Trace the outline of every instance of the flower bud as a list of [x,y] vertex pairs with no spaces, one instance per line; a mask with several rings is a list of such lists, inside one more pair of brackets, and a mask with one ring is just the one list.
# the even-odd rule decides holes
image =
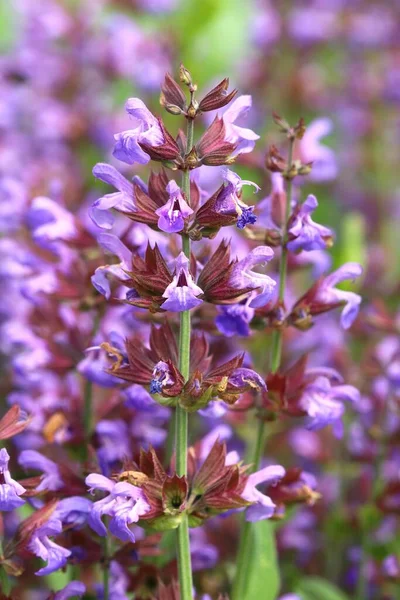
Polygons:
[[179,77],[181,82],[188,86],[192,85],[192,78],[190,72],[185,68],[183,64],[180,65],[179,73]]

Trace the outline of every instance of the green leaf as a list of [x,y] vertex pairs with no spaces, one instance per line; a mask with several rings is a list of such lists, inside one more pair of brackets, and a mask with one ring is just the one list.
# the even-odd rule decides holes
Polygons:
[[259,598],[263,600],[276,600],[280,587],[280,578],[277,560],[276,544],[275,539],[275,526],[271,521],[266,520],[251,524],[251,542],[249,546],[251,554],[247,562],[248,566],[248,574],[246,580],[246,585],[243,596],[243,600],[252,600]]
[[[361,213],[352,212],[344,215],[342,219],[340,235],[340,245],[339,262],[338,267],[347,262],[357,262],[365,266],[366,262],[366,250],[367,246],[366,239],[366,230],[365,219]],[[341,289],[348,289],[354,292],[360,284],[358,279],[355,284],[353,282],[340,285]]]
[[0,589],[4,594],[9,595],[11,591],[11,579],[3,568],[4,567],[0,566]]
[[299,594],[302,600],[349,600],[348,596],[338,588],[338,587],[326,580],[318,577],[308,577],[301,580],[297,585],[294,593]]

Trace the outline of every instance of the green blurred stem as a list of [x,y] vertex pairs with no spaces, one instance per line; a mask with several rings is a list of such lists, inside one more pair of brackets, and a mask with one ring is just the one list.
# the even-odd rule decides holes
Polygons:
[[[250,570],[248,562],[251,558],[252,528],[257,526],[257,524],[246,521],[243,515],[239,545],[236,563],[236,573],[232,590],[232,600],[244,600],[247,587],[247,580]],[[280,273],[278,303],[283,305],[287,273],[288,253],[286,245],[287,239],[287,225],[289,220],[292,197],[292,179],[287,179],[287,194],[284,230],[282,240],[282,251],[280,265]],[[266,435],[265,422],[259,418],[256,438],[250,460],[253,472],[259,469],[266,439]],[[277,329],[273,332],[271,356],[271,372],[275,373],[280,367],[282,352],[282,343],[283,333],[282,329]],[[288,159],[288,169],[289,171],[293,160],[293,154],[294,140],[290,140]]]
[[[192,592],[193,588],[188,521],[187,515],[185,513],[177,530],[178,558],[178,566],[181,600],[192,600]],[[176,471],[179,476],[186,476],[187,472],[188,419],[188,412],[178,404],[176,408],[175,437]],[[179,368],[185,380],[188,380],[190,373],[190,355],[191,321],[190,311],[180,312],[179,353]],[[190,177],[189,170],[184,170],[182,178],[182,190],[186,197],[186,201],[190,206]],[[191,151],[193,144],[193,137],[194,123],[192,119],[187,120],[187,152]],[[190,259],[190,237],[182,234],[182,249],[185,255]]]
[[[379,420],[379,432],[382,437],[380,442],[373,466],[373,480],[371,498],[373,503],[380,491],[381,481],[381,473],[386,453],[386,441],[384,435],[387,413],[390,399],[388,397],[382,409]],[[368,541],[369,533],[366,529],[366,523],[362,522],[362,527],[360,543],[361,554],[355,600],[363,600],[367,597],[368,583],[368,578],[365,573],[368,560]]]
[[86,380],[84,386],[84,403],[83,422],[84,426],[85,438],[86,442],[88,442],[90,437],[91,432],[92,420],[92,396],[93,386],[92,381]]

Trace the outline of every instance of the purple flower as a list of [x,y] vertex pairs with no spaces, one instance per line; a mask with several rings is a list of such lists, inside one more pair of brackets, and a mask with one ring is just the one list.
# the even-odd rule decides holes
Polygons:
[[150,384],[150,393],[153,394],[161,393],[164,386],[171,385],[174,383],[174,379],[171,377],[171,373],[168,364],[160,360],[155,366],[152,374],[152,378]]
[[70,497],[59,500],[52,517],[60,520],[64,524],[68,526],[68,528],[79,529],[85,525],[92,508],[92,502],[86,498],[78,496],[72,496]]
[[121,419],[115,420],[103,420],[99,421],[96,427],[96,433],[99,439],[100,447],[98,451],[99,462],[102,472],[108,474],[110,470],[110,466],[117,461],[130,457],[131,453],[130,448],[130,442],[127,423]]
[[391,578],[400,579],[400,562],[398,557],[394,554],[390,554],[383,559],[382,565],[382,569],[385,575]]
[[161,128],[157,119],[147,108],[141,100],[137,98],[129,98],[125,106],[127,112],[134,120],[136,127],[132,129],[119,133],[114,136],[116,143],[114,149],[113,154],[117,159],[129,164],[139,163],[140,164],[147,164],[151,158],[140,147],[139,142],[148,144],[154,146],[161,146],[164,142],[164,137]]
[[235,370],[229,378],[230,383],[237,387],[242,387],[248,385],[255,389],[260,390],[266,390],[266,386],[265,382],[260,375],[253,370],[248,368],[242,368],[242,367]]
[[111,290],[109,278],[114,277],[120,280],[129,279],[129,275],[125,271],[129,269],[131,258],[131,253],[125,245],[117,236],[110,233],[101,233],[98,237],[98,242],[104,249],[118,257],[121,262],[117,264],[101,266],[97,268],[91,279],[93,285],[97,291],[109,299],[111,295]]
[[133,184],[126,179],[116,168],[111,165],[104,163],[97,163],[93,169],[93,175],[98,179],[116,188],[118,192],[108,194],[96,200],[92,205],[89,212],[90,216],[96,225],[105,229],[111,229],[115,220],[113,216],[109,211],[113,208],[123,213],[129,213],[137,211],[134,201],[134,189]]
[[254,206],[247,206],[241,199],[242,187],[245,185],[250,185],[255,187],[256,191],[260,189],[258,185],[250,181],[241,179],[239,175],[228,169],[223,169],[223,178],[228,184],[223,193],[224,199],[224,205],[221,209],[221,212],[227,213],[232,212],[237,214],[237,226],[239,229],[243,229],[249,224],[253,224],[256,222],[257,218],[254,212]]
[[106,352],[99,346],[91,346],[85,350],[85,358],[78,363],[77,370],[88,380],[102,387],[108,388],[112,388],[120,385],[120,380],[106,371],[110,364]]
[[195,571],[214,568],[213,567],[217,564],[219,556],[219,552],[217,548],[207,540],[205,530],[200,528],[190,529],[190,546],[192,561],[192,565],[193,571]]
[[71,555],[71,551],[60,546],[50,539],[49,536],[54,536],[62,532],[62,524],[59,519],[51,518],[49,521],[34,531],[28,546],[30,551],[47,562],[46,566],[40,569],[34,574],[41,576],[47,575],[63,567],[67,563],[67,558]]
[[332,386],[331,381],[326,376],[318,376],[315,380],[306,386],[299,401],[299,405],[307,414],[307,428],[313,430],[317,430],[331,424],[340,425],[340,420],[344,412],[343,401],[350,401],[354,403],[358,403],[360,395],[358,390],[354,387],[350,385],[338,385]]
[[268,466],[256,472],[251,474],[248,478],[242,497],[254,504],[246,510],[246,520],[253,522],[270,518],[274,513],[276,505],[272,502],[271,498],[261,493],[257,488],[259,484],[264,483],[270,485],[277,483],[285,474],[285,469],[277,464],[273,466]]
[[300,250],[309,251],[324,249],[327,247],[327,242],[333,237],[333,232],[328,228],[316,223],[312,220],[311,215],[318,206],[317,200],[314,195],[309,195],[305,201],[299,206],[292,219],[288,230],[289,236],[289,241],[286,247],[291,251],[296,251]]
[[263,306],[268,303],[272,296],[276,283],[275,281],[265,274],[252,271],[253,267],[269,262],[273,257],[273,252],[271,248],[267,246],[259,246],[254,249],[243,259],[236,264],[233,272],[231,282],[235,287],[242,288],[253,286],[254,290],[259,289],[260,293],[250,301],[249,307],[256,308]]
[[32,232],[34,240],[41,246],[48,249],[54,241],[63,240],[70,240],[74,238],[78,232],[74,216],[57,202],[45,197],[39,196],[33,200],[27,216],[28,224]]
[[338,168],[336,158],[334,151],[330,148],[321,144],[319,140],[330,133],[332,129],[332,122],[326,118],[315,119],[308,127],[300,143],[300,150],[303,162],[307,163],[312,161],[313,165],[309,178],[315,181],[328,181],[334,179],[337,175]]
[[361,275],[363,271],[362,267],[357,263],[350,262],[345,264],[324,278],[318,288],[315,299],[320,302],[327,303],[346,302],[342,311],[341,318],[341,324],[344,329],[348,329],[351,326],[358,314],[359,308],[361,301],[361,296],[353,292],[335,289],[335,286],[345,280],[353,280]]
[[182,251],[175,261],[175,273],[172,281],[164,291],[163,296],[166,300],[161,306],[164,310],[168,310],[174,312],[179,312],[188,310],[194,308],[203,302],[197,297],[203,294],[203,290],[195,284],[189,270],[189,260]]
[[133,384],[124,390],[124,394],[126,398],[125,402],[125,406],[144,412],[151,412],[158,406],[152,397],[146,389],[141,385],[137,384]]
[[271,193],[257,204],[258,220],[259,225],[268,230],[276,230],[282,233],[282,222],[285,210],[286,200],[286,195],[284,179],[280,173],[271,173]]
[[237,145],[234,154],[236,155],[244,153],[248,153],[252,151],[255,145],[256,140],[260,137],[250,129],[244,128],[235,124],[236,121],[242,117],[246,116],[252,105],[252,99],[250,95],[244,95],[239,97],[227,108],[222,116],[226,132],[225,137],[226,141]]
[[227,337],[231,337],[236,335],[246,337],[250,335],[250,329],[249,324],[253,317],[255,312],[254,308],[250,307],[249,305],[253,296],[250,296],[249,298],[237,304],[218,306],[220,313],[216,318],[216,326],[221,333]]
[[23,450],[20,454],[18,460],[19,464],[25,469],[29,469],[43,471],[40,484],[37,488],[37,491],[56,491],[63,487],[64,484],[60,476],[57,464],[51,460],[45,457],[35,450]]
[[5,511],[10,511],[24,504],[25,502],[20,496],[26,492],[25,488],[13,479],[8,468],[10,457],[6,449],[2,448],[0,451],[0,512]]
[[[121,565],[113,559],[110,564],[110,570],[109,593],[110,600],[128,600],[127,591],[129,587],[129,579]],[[95,584],[98,600],[104,600],[104,589],[102,585]]]
[[72,581],[67,584],[64,588],[56,593],[53,600],[66,600],[70,598],[82,597],[86,590],[86,586],[82,582],[78,581]]
[[174,180],[171,180],[168,184],[166,188],[169,195],[169,200],[165,205],[155,211],[155,213],[159,216],[158,225],[159,229],[167,233],[176,233],[182,231],[185,225],[185,219],[189,217],[193,212],[183,197],[180,189]]
[[111,533],[123,541],[135,542],[135,536],[128,526],[139,521],[140,517],[150,510],[150,508],[141,489],[126,482],[116,482],[111,480],[100,474],[91,474],[86,477],[86,483],[89,487],[91,492],[94,490],[102,490],[109,493],[106,497],[94,503],[92,510],[89,516],[88,523],[97,534],[101,536],[107,536],[107,530],[102,521],[102,515],[109,515],[111,518],[109,522],[109,529]]

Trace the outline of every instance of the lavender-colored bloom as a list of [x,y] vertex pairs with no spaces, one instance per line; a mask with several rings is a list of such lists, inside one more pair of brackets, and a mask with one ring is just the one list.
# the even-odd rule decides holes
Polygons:
[[0,229],[2,233],[11,232],[17,230],[21,223],[26,205],[27,197],[25,186],[22,182],[12,177],[3,176],[0,181]]
[[[109,593],[110,600],[128,600],[127,592],[129,585],[129,579],[121,565],[113,559],[110,564],[110,570]],[[95,585],[98,600],[104,600],[104,589],[102,585]]]
[[176,233],[182,231],[185,225],[185,219],[189,217],[193,212],[193,211],[186,202],[182,195],[181,190],[174,180],[171,180],[168,184],[166,188],[169,195],[169,200],[165,205],[155,211],[155,213],[159,216],[158,225],[159,229],[167,233]]
[[189,260],[182,251],[175,261],[175,273],[172,281],[164,291],[163,296],[166,300],[161,306],[164,310],[168,310],[174,312],[179,312],[188,310],[194,308],[203,302],[197,297],[203,294],[203,290],[195,284],[189,270]]
[[218,329],[221,333],[227,337],[231,337],[237,335],[246,337],[250,335],[250,329],[249,324],[253,317],[255,312],[254,308],[250,307],[249,304],[251,302],[252,296],[249,297],[249,298],[237,304],[227,305],[218,307],[220,313],[216,318],[215,322]]
[[235,124],[238,119],[246,116],[252,105],[252,99],[250,95],[244,95],[237,98],[225,111],[222,117],[226,130],[225,140],[229,142],[237,145],[234,154],[236,155],[244,153],[248,153],[252,151],[255,145],[256,140],[260,137],[250,129],[244,128]]
[[259,225],[268,230],[276,230],[280,232],[282,231],[281,224],[276,223],[273,207],[281,205],[283,213],[286,200],[286,195],[284,179],[280,173],[271,173],[271,193],[257,204],[258,221]]
[[272,502],[271,498],[261,493],[256,487],[262,483],[270,485],[276,484],[285,474],[285,469],[277,464],[273,466],[268,466],[256,472],[251,474],[248,478],[242,497],[248,501],[255,503],[246,510],[246,520],[253,522],[270,518],[274,513],[276,505]]
[[300,456],[306,459],[313,460],[317,460],[322,453],[323,446],[322,445],[322,441],[319,435],[313,431],[309,431],[298,428],[290,431],[289,434],[288,441],[293,451]]
[[134,119],[136,126],[134,129],[129,130],[119,133],[114,136],[116,143],[114,149],[113,154],[117,159],[129,164],[139,163],[140,164],[147,164],[151,158],[140,147],[139,142],[148,144],[154,146],[161,146],[164,142],[164,137],[161,128],[157,119],[147,108],[141,100],[137,98],[129,98],[125,106],[127,112]]
[[169,409],[152,402],[154,407],[152,412],[138,413],[133,420],[130,429],[132,437],[142,445],[145,444],[146,446],[150,445],[154,447],[159,447],[163,445],[167,436],[166,423],[170,414]]
[[288,231],[290,239],[286,247],[291,251],[297,251],[299,250],[310,251],[327,248],[327,239],[332,238],[333,234],[330,229],[316,223],[312,220],[311,215],[318,206],[317,200],[314,195],[309,195],[305,201],[301,205]]
[[264,49],[269,47],[279,40],[282,28],[281,17],[278,10],[275,10],[271,2],[263,0],[256,2],[256,13],[252,20],[250,29],[251,31],[251,35],[255,45]]
[[290,13],[290,17],[288,25],[291,36],[300,42],[306,44],[310,44],[328,40],[335,36],[338,30],[338,11],[328,7],[312,5],[308,7],[302,7],[296,8]]
[[173,10],[177,7],[179,0],[138,0],[138,5],[144,10],[153,13],[162,13],[169,12]]
[[280,597],[279,600],[302,600],[302,598],[296,594],[289,593],[291,594],[285,594],[285,595]]
[[395,578],[396,579],[400,578],[400,562],[398,557],[392,554],[387,556],[386,556],[382,563],[382,569],[385,575],[391,578]]
[[100,293],[109,299],[111,295],[111,289],[109,279],[111,276],[121,280],[129,279],[129,275],[125,271],[129,269],[129,264],[131,260],[131,253],[128,249],[118,237],[110,233],[103,233],[98,236],[98,243],[107,251],[117,256],[121,262],[117,264],[101,266],[97,268],[91,279],[93,285],[97,290]]
[[300,151],[302,156],[302,160],[306,163],[313,162],[312,170],[309,176],[313,181],[329,181],[335,178],[338,170],[335,152],[330,148],[321,144],[319,140],[330,133],[332,129],[332,122],[326,118],[315,119],[308,127],[300,143]]
[[141,385],[137,384],[133,384],[123,391],[126,398],[125,405],[130,408],[133,408],[139,411],[151,412],[158,406],[152,397],[146,389]]
[[256,289],[262,290],[256,297],[252,299],[249,306],[253,308],[257,308],[263,306],[268,303],[272,296],[276,283],[275,281],[265,274],[256,272],[252,270],[256,265],[260,265],[270,261],[273,257],[273,252],[271,248],[267,246],[259,246],[254,249],[243,259],[236,264],[233,272],[231,282],[235,287],[242,288],[252,286]]
[[232,436],[232,431],[231,427],[225,424],[222,424],[215,427],[208,433],[202,438],[200,446],[200,461],[204,462],[207,457],[210,453],[214,445],[217,440],[221,441],[225,441],[229,440]]
[[120,419],[115,420],[105,420],[99,421],[96,427],[96,433],[99,439],[100,447],[98,451],[99,464],[103,473],[109,474],[110,468],[116,461],[121,461],[124,457],[129,458],[131,454],[130,447],[130,442],[127,423]]
[[77,597],[81,598],[86,590],[86,585],[79,581],[72,581],[66,585],[63,589],[58,591],[54,596],[54,600],[66,600],[70,598],[77,598]]
[[70,497],[59,500],[52,517],[58,519],[69,528],[78,529],[82,528],[86,523],[89,515],[92,509],[92,502],[86,498],[78,496],[72,496]]
[[220,212],[225,213],[233,212],[237,214],[237,226],[239,229],[243,229],[249,224],[253,224],[256,222],[257,218],[254,212],[254,206],[249,206],[243,202],[240,197],[243,185],[247,185],[254,186],[256,191],[260,189],[258,185],[250,181],[241,179],[239,175],[228,169],[224,169],[222,173],[223,179],[228,185],[223,192],[224,198],[224,206],[222,207]]
[[10,511],[24,504],[25,502],[20,496],[26,492],[25,488],[13,479],[12,480],[11,474],[8,468],[10,457],[6,449],[2,448],[0,451],[0,512],[5,511]]
[[93,169],[93,175],[98,179],[116,188],[118,191],[104,196],[98,199],[92,204],[89,214],[95,224],[104,229],[111,229],[115,220],[113,216],[109,211],[113,208],[123,213],[129,213],[137,211],[134,201],[134,191],[133,184],[126,179],[116,168],[111,165],[104,163],[97,163]]
[[47,562],[46,566],[38,570],[35,574],[41,576],[47,575],[63,567],[66,563],[68,558],[72,552],[60,546],[50,539],[49,536],[54,536],[62,532],[62,522],[58,519],[51,518],[49,521],[34,531],[28,546],[30,551]]
[[339,422],[344,412],[343,401],[358,402],[360,394],[356,388],[350,385],[338,385],[332,386],[331,381],[326,376],[319,376],[311,383],[306,386],[299,402],[300,407],[308,414],[307,427],[312,430],[317,430],[331,424],[335,424]]
[[168,364],[160,360],[155,366],[153,371],[152,378],[150,384],[150,393],[153,394],[161,393],[163,388],[168,385],[172,385],[174,382],[173,378],[171,377],[171,373]]
[[55,491],[63,487],[64,484],[61,478],[57,464],[51,460],[45,457],[35,450],[25,450],[20,453],[18,460],[19,464],[25,469],[29,469],[43,471],[43,473],[40,484],[37,488],[37,491]]
[[106,371],[109,367],[109,361],[106,352],[99,346],[91,346],[85,350],[85,358],[78,363],[77,370],[88,380],[102,387],[108,388],[112,388],[121,384],[120,380]]
[[141,489],[126,482],[115,482],[100,474],[91,474],[86,477],[86,483],[89,487],[91,492],[95,490],[102,490],[109,493],[106,497],[94,503],[92,511],[89,516],[88,523],[97,534],[101,536],[107,536],[107,530],[102,521],[102,515],[109,515],[111,518],[109,522],[109,529],[111,533],[123,541],[135,542],[135,536],[128,526],[133,523],[137,523],[141,516],[150,510],[150,508]]
[[78,231],[76,225],[74,216],[57,202],[45,197],[35,197],[28,212],[27,219],[30,228],[34,239],[38,244],[45,248],[49,248],[54,241],[63,240],[67,241],[72,239],[76,236]]
[[240,387],[244,386],[249,385],[255,389],[260,390],[266,390],[266,386],[265,382],[260,375],[253,370],[248,368],[241,367],[237,369],[231,374],[229,378],[229,382],[235,386]]
[[316,296],[316,300],[325,303],[345,302],[346,303],[342,311],[341,318],[341,324],[344,329],[348,329],[352,324],[358,314],[359,308],[361,301],[361,296],[353,292],[335,289],[335,286],[345,280],[353,280],[361,275],[363,271],[362,267],[357,263],[350,262],[344,264],[338,269],[324,278],[318,288]]
[[207,540],[205,530],[200,528],[190,529],[190,546],[192,561],[192,565],[193,571],[195,571],[213,568],[217,563],[219,556],[219,552],[217,548]]

